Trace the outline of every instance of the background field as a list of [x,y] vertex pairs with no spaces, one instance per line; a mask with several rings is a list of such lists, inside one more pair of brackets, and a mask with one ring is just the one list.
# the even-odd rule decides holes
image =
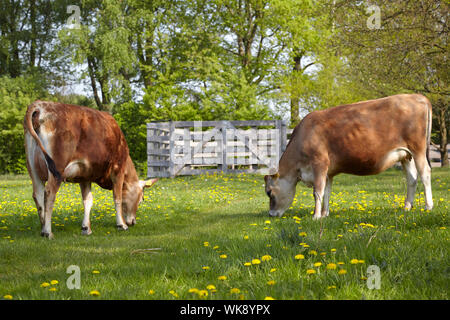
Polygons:
[[[392,169],[380,175],[368,177],[338,176],[334,181],[330,217],[319,222],[311,219],[313,200],[311,189],[299,184],[293,207],[281,218],[268,218],[268,200],[264,192],[262,176],[252,175],[213,175],[160,180],[151,190],[147,190],[144,202],[138,212],[137,224],[126,232],[116,232],[112,194],[96,186],[93,191],[95,201],[91,216],[93,234],[88,237],[81,235],[82,203],[78,185],[64,184],[58,194],[53,217],[54,242],[41,238],[39,221],[32,197],[31,181],[25,176],[4,176],[0,178],[0,298],[25,299],[263,299],[267,297],[278,299],[448,299],[450,286],[449,235],[448,213],[449,209],[450,174],[448,169],[433,169],[432,182],[435,209],[430,212],[424,211],[423,186],[419,184],[415,208],[408,213],[402,210],[406,185],[402,172]],[[381,290],[371,290],[366,287],[366,270],[369,265],[378,265],[381,271]],[[78,265],[81,270],[81,290],[69,290],[66,286],[68,265]],[[149,248],[162,248],[156,253],[140,250]]]

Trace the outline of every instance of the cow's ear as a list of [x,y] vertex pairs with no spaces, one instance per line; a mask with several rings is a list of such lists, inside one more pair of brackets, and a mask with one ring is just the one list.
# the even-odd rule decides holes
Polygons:
[[150,187],[154,185],[158,180],[157,178],[155,179],[150,179],[143,181],[145,180],[140,180],[139,182],[141,187],[144,188]]

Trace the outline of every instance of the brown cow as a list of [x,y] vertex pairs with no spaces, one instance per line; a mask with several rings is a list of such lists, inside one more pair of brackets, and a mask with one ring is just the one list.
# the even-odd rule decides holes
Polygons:
[[134,166],[129,154],[129,150],[123,134],[115,120],[110,114],[85,107],[52,102],[36,101],[28,107],[24,120],[25,145],[28,171],[32,180],[33,188],[33,197],[36,204],[42,228],[41,235],[52,238],[51,225],[51,217],[56,194],[62,181],[79,183],[82,195],[84,207],[84,218],[82,224],[82,233],[88,235],[92,233],[90,225],[89,215],[93,202],[91,191],[91,182],[97,183],[100,187],[112,190],[115,204],[117,227],[121,230],[128,229],[127,225],[134,225],[136,221],[136,211],[143,198],[143,189],[155,183],[157,179],[146,181],[139,180]]
[[431,104],[427,98],[419,94],[402,94],[374,100],[339,106],[309,114],[295,127],[290,141],[279,162],[278,173],[265,176],[265,190],[270,199],[270,216],[282,216],[284,212],[291,204],[295,194],[296,185],[299,180],[313,187],[315,200],[314,220],[329,215],[329,202],[333,177],[340,173],[360,175],[371,175],[380,173],[400,161],[406,174],[407,184],[407,194],[405,202],[405,209],[409,210],[412,206],[416,189],[418,172],[423,183],[425,191],[426,209],[431,210],[433,206],[431,187],[431,169],[428,158],[428,149],[431,131]]

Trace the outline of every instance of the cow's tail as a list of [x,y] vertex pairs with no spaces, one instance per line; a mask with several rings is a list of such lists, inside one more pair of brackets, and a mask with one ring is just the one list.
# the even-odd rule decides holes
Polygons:
[[430,155],[431,136],[432,124],[432,106],[429,100],[428,99],[427,108],[427,119],[426,144],[427,142],[426,151],[426,156],[429,167],[432,168],[431,164]]
[[32,119],[35,115],[39,117],[40,109],[38,104],[32,103],[28,108],[24,120],[24,128],[28,131],[35,141],[43,153],[45,158],[46,164],[48,169],[51,173],[58,181],[62,181],[62,176],[56,168],[56,165],[53,159],[49,155],[45,149],[43,145],[41,140],[34,129]]

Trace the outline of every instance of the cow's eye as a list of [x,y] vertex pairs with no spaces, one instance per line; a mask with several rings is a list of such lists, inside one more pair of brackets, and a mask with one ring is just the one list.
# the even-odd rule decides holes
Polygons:
[[266,193],[268,196],[269,197],[273,196],[272,195],[272,190],[268,190]]

